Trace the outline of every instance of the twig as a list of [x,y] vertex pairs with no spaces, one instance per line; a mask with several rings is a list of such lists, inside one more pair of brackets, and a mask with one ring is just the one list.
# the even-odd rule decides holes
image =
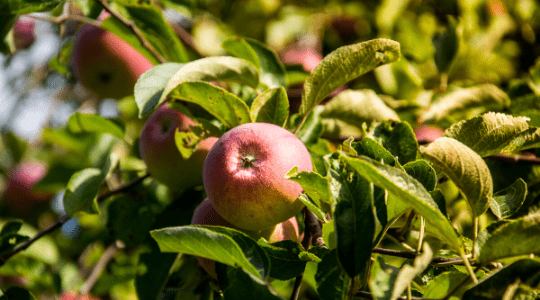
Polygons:
[[[310,230],[308,223],[308,215],[313,214],[307,207],[304,207],[303,211],[304,217],[304,222],[306,225],[304,232],[304,236],[302,241],[302,245],[306,251],[309,247],[311,243],[312,237],[312,230]],[[303,278],[303,272],[295,278],[295,280],[292,293],[290,299],[291,300],[297,300],[299,295],[301,285]],[[309,222],[313,222],[312,218],[311,220],[310,218]],[[315,217],[315,222],[316,220],[318,224],[318,222]]]
[[58,17],[46,16],[37,15],[33,14],[29,14],[28,17],[34,19],[48,22],[60,25],[68,21],[76,21],[92,25],[98,27],[101,25],[101,22],[93,19],[82,16],[76,15],[63,15]]
[[84,295],[88,295],[91,290],[99,278],[102,273],[104,269],[113,258],[116,254],[119,248],[115,242],[109,246],[104,252],[100,259],[95,266],[92,271],[90,275],[83,285],[80,289],[79,294]]
[[[372,252],[384,255],[392,256],[410,259],[415,259],[419,254],[415,251],[402,251],[389,249],[379,248],[374,248]],[[437,265],[444,264],[456,264],[465,263],[461,257],[450,258],[438,257],[433,257],[431,264]]]
[[309,230],[311,237],[310,243],[315,246],[320,246],[326,248],[325,241],[324,243],[322,229],[321,225],[319,221],[313,212],[306,208],[305,211],[305,220],[304,220],[306,227],[307,231]]
[[[355,296],[356,297],[362,298],[365,299],[374,299],[371,293],[363,291],[358,291]],[[442,300],[440,299],[432,299],[424,298],[412,297],[409,299],[414,300]],[[407,298],[407,296],[400,296],[395,299],[402,300],[406,300]]]
[[141,31],[138,29],[133,21],[125,19],[122,15],[111,9],[108,3],[104,0],[96,0],[103,6],[105,10],[113,16],[131,29],[131,30],[137,37],[145,48],[149,50],[162,64],[168,61],[160,55],[155,49],[146,39],[143,35]]
[[513,155],[501,154],[497,154],[495,155],[487,156],[486,159],[496,160],[499,161],[507,163],[516,164],[538,165],[540,165],[540,158],[534,155]]
[[193,40],[193,39],[192,35],[181,26],[180,25],[176,23],[172,23],[171,25],[173,28],[176,34],[184,44],[190,48],[197,56],[202,57],[200,58],[205,57],[197,48]]
[[[15,248],[0,257],[0,267],[6,263],[8,259],[22,251],[26,250],[31,245],[42,237],[62,227],[65,223],[71,219],[71,216],[65,215],[59,218],[54,224],[46,228],[39,232],[32,238]],[[115,194],[122,193],[130,189],[140,183],[145,179],[149,177],[149,174],[147,174],[113,190],[111,190],[102,194],[97,197],[97,201],[99,202]]]
[[16,254],[26,249],[31,245],[42,237],[54,231],[59,228],[64,224],[72,218],[69,216],[65,215],[60,218],[51,226],[39,232],[33,237],[11,251],[0,257],[0,266],[4,265],[7,261],[10,258]]

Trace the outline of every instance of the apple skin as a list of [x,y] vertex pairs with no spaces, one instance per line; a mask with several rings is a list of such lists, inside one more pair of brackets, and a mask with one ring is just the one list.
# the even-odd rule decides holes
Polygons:
[[[153,64],[133,47],[111,32],[89,24],[84,24],[77,32],[75,36],[70,60],[70,64],[77,79],[90,91],[100,98],[110,98],[119,99],[133,94],[135,84],[140,75],[153,67]],[[102,15],[100,19],[106,19],[108,15]]]
[[21,216],[25,216],[41,203],[50,200],[51,196],[50,194],[42,193],[38,193],[31,188],[46,175],[47,170],[47,166],[43,163],[35,161],[30,162],[24,162],[15,167],[10,173],[9,180],[7,188],[3,194],[3,201],[7,207],[14,215]]
[[441,128],[436,126],[430,125],[422,125],[417,128],[414,131],[417,140],[419,144],[423,145],[424,144],[428,144],[434,141],[438,138],[442,136],[445,130]]
[[35,22],[31,19],[24,19],[20,18],[15,24],[13,28],[13,36],[16,50],[25,50],[29,48],[34,42],[36,38],[35,31]]
[[292,133],[276,125],[265,123],[248,123],[236,127],[227,132],[217,141],[208,154],[204,164],[203,175],[205,189],[217,212],[226,220],[239,228],[256,231],[264,230],[284,221],[298,214],[304,206],[298,197],[303,190],[300,184],[285,178],[287,172],[297,165],[299,171],[313,171],[312,163],[310,155],[303,143]]
[[[248,231],[240,229],[229,223],[218,214],[210,200],[207,197],[196,209],[193,215],[191,223],[193,225],[210,225],[227,227],[239,230],[245,233],[256,240],[263,237],[269,242],[272,243],[285,240],[299,241],[299,231],[296,217],[293,217],[266,230],[258,232],[256,231]],[[208,274],[214,278],[217,278],[214,261],[200,257],[196,257],[199,263]]]
[[76,293],[72,292],[65,292],[60,296],[60,300],[102,300],[99,298],[95,298],[91,297],[88,295],[80,295]]
[[195,125],[195,122],[183,114],[163,104],[147,121],[142,130],[139,142],[139,147],[142,159],[145,161],[149,172],[153,178],[166,185],[173,191],[181,191],[202,184],[203,180],[202,172],[205,158],[211,148],[218,138],[212,137],[200,141],[192,155],[187,160],[182,157],[176,145],[175,138],[175,133],[177,129],[184,132],[190,131],[190,125]]
[[295,48],[288,49],[284,54],[282,59],[285,64],[301,64],[305,71],[311,72],[319,63],[323,59],[322,55],[313,49],[307,48]]

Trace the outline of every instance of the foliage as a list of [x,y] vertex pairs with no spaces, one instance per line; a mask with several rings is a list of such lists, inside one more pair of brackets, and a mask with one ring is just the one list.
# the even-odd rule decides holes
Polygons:
[[[21,51],[15,47],[14,23],[23,15],[53,23],[57,54],[9,82],[21,105],[37,90],[52,90],[59,81],[63,87],[52,97],[60,111],[69,111],[69,117],[50,116],[33,141],[18,134],[12,117],[2,124],[0,147],[0,299],[66,299],[75,293],[105,299],[395,299],[538,299],[540,295],[540,151],[540,62],[539,58],[540,4],[523,0],[439,1],[274,1],[256,0],[66,1],[0,0],[0,50],[5,71],[35,48]],[[303,213],[297,216],[304,240],[270,243],[229,227],[190,225],[194,209],[206,196],[203,185],[176,193],[152,178],[139,154],[138,141],[144,122],[163,102],[187,115],[196,122],[189,132],[176,132],[176,143],[183,156],[190,156],[197,142],[251,121],[276,124],[294,133],[308,148],[315,171],[301,172],[295,167],[284,176],[302,186]],[[156,65],[139,77],[131,96],[121,99],[99,99],[84,92],[73,77],[69,60],[76,22],[97,24],[121,37]],[[45,163],[48,171],[36,181],[12,193],[16,167],[35,160]],[[423,125],[444,129],[444,133],[420,145],[414,133]],[[215,260],[217,279],[209,277],[193,256]],[[315,52],[321,58],[312,69],[305,60]],[[105,23],[97,19],[102,9],[113,15]],[[9,202],[17,197],[22,211]],[[300,51],[296,60],[288,58],[295,51]],[[103,107],[113,105],[112,114]]]

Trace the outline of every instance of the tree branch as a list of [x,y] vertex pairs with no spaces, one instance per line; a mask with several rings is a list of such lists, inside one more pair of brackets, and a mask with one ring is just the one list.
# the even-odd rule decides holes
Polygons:
[[125,19],[122,15],[111,9],[108,3],[104,0],[97,0],[97,2],[101,4],[107,12],[113,16],[131,29],[131,30],[137,37],[145,48],[151,52],[162,64],[168,61],[160,55],[155,49],[146,39],[138,28],[133,21]]
[[[72,217],[67,215],[63,215],[54,224],[46,228],[39,232],[32,238],[15,248],[0,257],[0,267],[6,263],[11,257],[26,249],[42,237],[62,227],[65,223],[69,221]],[[151,175],[147,174],[124,185],[117,188],[118,189],[111,190],[102,194],[97,197],[97,201],[99,202],[115,194],[122,193],[132,188],[137,185],[150,176]]]
[[488,159],[514,164],[540,165],[540,158],[534,155],[513,155],[501,154],[497,154],[495,155],[487,156],[486,158]]
[[[304,207],[303,210],[305,227],[304,232],[304,236],[302,240],[302,245],[306,250],[310,247],[312,239],[312,231],[308,222],[312,223],[313,222],[312,218],[310,214],[314,217],[313,213],[306,207]],[[293,290],[291,295],[290,300],[297,300],[298,298],[303,278],[303,272],[295,278]],[[318,223],[315,217],[315,221]],[[308,220],[309,217],[309,222]]]
[[100,259],[96,264],[87,280],[80,289],[79,294],[84,295],[89,294],[91,290],[99,278],[105,268],[108,264],[115,256],[119,248],[116,241],[106,249]]

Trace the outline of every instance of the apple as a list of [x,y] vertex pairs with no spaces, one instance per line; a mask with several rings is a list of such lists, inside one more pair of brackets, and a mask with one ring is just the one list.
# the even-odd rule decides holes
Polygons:
[[[196,209],[193,215],[191,223],[193,225],[207,225],[222,226],[236,229],[242,231],[254,239],[257,240],[263,236],[268,242],[272,243],[284,240],[292,240],[298,242],[299,240],[299,231],[296,217],[293,217],[266,230],[258,232],[259,231],[247,231],[238,228],[226,221],[222,216],[218,214],[210,200],[207,197]],[[215,271],[214,261],[205,258],[197,257],[198,262],[206,271],[210,275],[214,278],[217,278]]]
[[78,293],[72,292],[65,292],[60,296],[60,300],[100,300],[100,298],[95,298],[91,297],[88,295],[79,295]]
[[17,21],[13,27],[13,36],[16,50],[24,50],[29,48],[34,42],[36,38],[35,31],[34,33],[35,27],[35,23],[32,19],[22,18]]
[[26,215],[41,203],[50,200],[51,195],[46,193],[40,193],[33,190],[33,186],[38,182],[46,175],[47,169],[46,164],[36,161],[32,161],[28,162],[24,162],[18,165],[10,172],[9,177],[8,185],[3,194],[2,200],[9,210],[14,214],[20,216]]
[[212,137],[200,141],[192,155],[187,159],[183,158],[176,145],[175,138],[175,134],[176,130],[185,132],[190,131],[190,126],[196,125],[194,121],[189,118],[185,115],[171,108],[166,105],[162,105],[147,121],[142,130],[139,142],[140,153],[147,166],[149,172],[154,179],[168,186],[171,190],[180,191],[199,185],[203,183],[202,171],[205,158],[211,148],[218,138]]
[[441,128],[436,126],[430,125],[421,125],[415,129],[414,132],[417,140],[419,144],[427,144],[432,142],[443,135],[444,131],[445,130]]
[[304,145],[295,135],[283,128],[276,125],[265,123],[248,123],[236,127],[228,131],[217,141],[208,154],[204,163],[203,174],[204,186],[208,196],[218,213],[226,220],[239,228],[257,231],[267,229],[287,220],[299,213],[303,207],[302,202],[297,199],[303,190],[300,184],[285,178],[287,172],[297,165],[299,171],[313,171],[310,154]]
[[308,48],[299,48],[295,47],[287,50],[283,55],[282,60],[286,64],[301,64],[305,71],[311,72],[319,63],[323,58],[321,54],[314,49]]
[[[70,59],[70,64],[77,79],[90,91],[101,98],[112,98],[119,99],[133,94],[134,86],[138,78],[146,71],[152,68],[153,64],[144,56],[126,42],[114,34],[99,27],[94,26],[90,24],[84,24],[77,32],[74,38],[72,53]],[[99,19],[105,19],[110,16],[102,14]]]

